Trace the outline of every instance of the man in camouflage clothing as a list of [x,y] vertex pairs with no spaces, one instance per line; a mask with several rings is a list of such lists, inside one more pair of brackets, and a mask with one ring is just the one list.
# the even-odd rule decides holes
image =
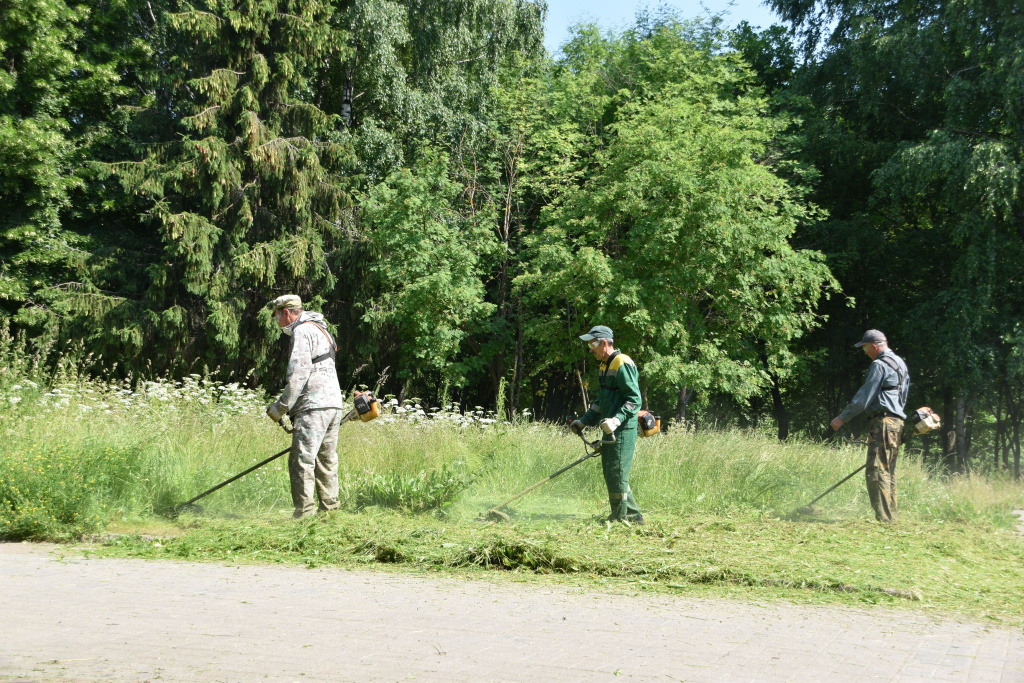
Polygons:
[[588,349],[600,363],[599,388],[598,398],[580,420],[576,420],[569,426],[578,433],[585,426],[599,426],[605,434],[615,435],[615,443],[604,441],[601,450],[602,465],[612,511],[607,521],[627,521],[634,524],[644,524],[644,519],[629,485],[629,479],[638,433],[638,415],[642,402],[638,381],[638,370],[633,360],[613,347],[613,332],[606,326],[597,326],[579,338],[588,343]]
[[885,335],[877,330],[868,330],[856,347],[861,348],[872,360],[863,385],[843,411],[830,422],[835,431],[857,415],[866,411],[871,418],[866,467],[867,486],[871,503],[878,521],[889,523],[897,520],[896,463],[906,416],[905,410],[910,384],[909,371],[903,360],[889,349]]
[[299,296],[285,295],[273,300],[274,318],[285,334],[292,337],[285,387],[279,398],[267,407],[267,415],[278,423],[285,414],[289,416],[294,429],[291,453],[289,457],[289,470],[295,519],[315,513],[314,485],[319,501],[319,509],[323,511],[338,509],[338,457],[336,451],[338,432],[342,415],[342,396],[335,367],[336,344],[326,328],[323,315],[304,311]]

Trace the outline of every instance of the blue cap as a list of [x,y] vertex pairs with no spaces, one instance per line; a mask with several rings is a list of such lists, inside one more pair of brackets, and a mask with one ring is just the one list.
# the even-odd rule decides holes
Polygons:
[[613,340],[613,334],[611,328],[604,326],[595,326],[586,334],[580,335],[580,339],[587,342],[597,339],[602,339]]

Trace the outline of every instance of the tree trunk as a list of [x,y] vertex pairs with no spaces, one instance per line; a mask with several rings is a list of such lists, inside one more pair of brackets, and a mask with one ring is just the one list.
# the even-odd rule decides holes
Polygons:
[[1000,457],[1001,445],[1003,438],[1003,428],[1002,413],[1003,409],[1002,392],[1000,391],[997,397],[995,416],[996,420],[994,442],[994,469],[998,470],[1000,463]]
[[518,413],[520,400],[522,391],[524,364],[524,333],[522,313],[522,300],[519,296],[518,306],[517,323],[517,339],[514,353],[512,395],[510,404],[513,414]]
[[583,380],[579,369],[575,368],[575,375],[580,389],[583,402],[583,412],[588,411],[590,404],[586,385]]
[[1009,471],[1010,467],[1009,457],[1011,450],[1011,425],[1007,424],[1004,428],[1002,451],[1002,465],[1005,470]]
[[1020,480],[1021,476],[1020,471],[1021,440],[1020,433],[1020,421],[1016,420],[1013,425],[1014,429],[1014,474],[1016,479]]
[[789,431],[789,420],[788,413],[783,402],[779,378],[775,373],[771,373],[770,377],[772,381],[771,393],[773,406],[773,412],[778,429],[778,438],[781,443],[788,439]]
[[966,414],[967,410],[966,399],[962,396],[957,396],[955,403],[956,417],[955,427],[956,441],[955,445],[956,449],[956,471],[963,473],[967,471],[967,444],[965,431],[966,429]]
[[676,420],[681,424],[685,423],[687,416],[687,406],[692,397],[692,389],[681,385],[678,389],[678,399],[676,413]]
[[943,442],[943,465],[947,471],[955,471],[956,447],[955,414],[955,409],[952,391],[950,388],[945,388],[943,393],[942,428],[944,437]]
[[[1008,423],[1005,438],[1007,442],[1004,452],[1004,460],[1008,451],[1012,450],[1014,458],[1014,475],[1016,479],[1020,480],[1021,422],[1024,395],[1018,389],[1019,384],[1006,381],[1006,393],[1005,393]],[[1012,440],[1009,432],[1012,428]]]
[[353,79],[353,65],[350,64],[346,67],[345,78],[342,91],[342,99],[340,115],[345,126],[351,129],[352,123],[353,90],[354,86]]

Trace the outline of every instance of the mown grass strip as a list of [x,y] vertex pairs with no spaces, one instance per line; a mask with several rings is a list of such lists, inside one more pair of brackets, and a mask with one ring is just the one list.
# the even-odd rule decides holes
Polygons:
[[97,550],[101,555],[243,562],[279,562],[318,566],[392,565],[434,571],[488,572],[492,575],[567,577],[573,581],[609,580],[625,586],[644,589],[706,588],[752,596],[831,602],[902,604],[1024,625],[1024,539],[990,525],[973,523],[902,523],[889,527],[866,521],[802,522],[774,519],[691,518],[652,523],[645,527],[606,526],[589,520],[555,524],[526,522],[505,527],[390,513],[374,515],[334,513],[326,517],[296,522],[262,519],[243,523],[227,520],[193,520],[180,536],[153,541],[134,536],[119,536]]

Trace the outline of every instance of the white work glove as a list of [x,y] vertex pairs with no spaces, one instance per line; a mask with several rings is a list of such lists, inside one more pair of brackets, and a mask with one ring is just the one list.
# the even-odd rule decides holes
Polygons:
[[267,406],[266,413],[273,421],[279,423],[286,413],[285,409],[280,405],[278,401],[275,401]]
[[570,423],[570,430],[577,434],[581,434],[585,426],[583,422],[577,419]]
[[599,425],[603,432],[610,435],[621,425],[621,421],[617,418],[607,418],[602,420]]

